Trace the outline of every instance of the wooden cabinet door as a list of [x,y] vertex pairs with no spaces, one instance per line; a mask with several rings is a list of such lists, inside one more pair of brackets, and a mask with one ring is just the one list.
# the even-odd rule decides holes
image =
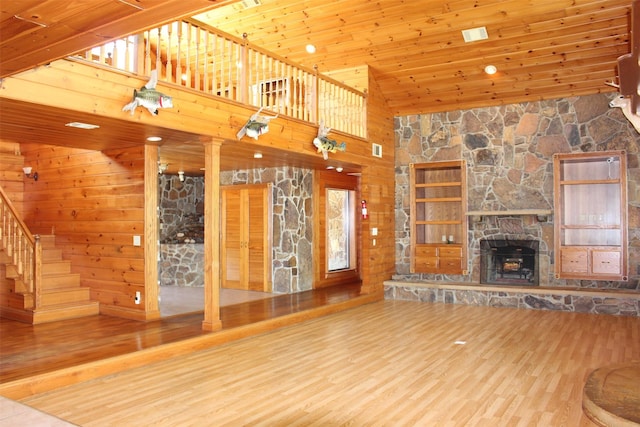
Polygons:
[[588,252],[586,248],[579,249],[573,248],[563,248],[561,251],[560,264],[561,272],[567,274],[576,273],[580,273],[584,274],[588,273]]
[[593,249],[592,254],[592,270],[594,274],[611,275],[621,275],[621,252],[619,251]]
[[271,268],[271,217],[272,213],[271,204],[271,184],[226,186],[221,188],[221,227],[222,233],[221,266],[222,287],[227,288],[268,292],[272,291]]

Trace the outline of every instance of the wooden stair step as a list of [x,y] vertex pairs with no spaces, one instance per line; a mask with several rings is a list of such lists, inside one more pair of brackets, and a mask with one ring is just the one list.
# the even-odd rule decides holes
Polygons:
[[47,275],[64,274],[71,272],[71,265],[70,261],[66,260],[59,260],[57,261],[47,261],[42,263],[42,272],[43,276]]
[[75,302],[79,302],[90,301],[90,288],[77,287],[79,288],[62,288],[47,290],[43,290],[40,296],[41,306],[43,307]]
[[13,292],[8,292],[0,294],[0,298],[2,302],[0,305],[12,308],[21,310],[33,308],[34,304],[33,295],[31,294],[25,294]]
[[76,273],[66,273],[64,274],[55,274],[43,275],[41,285],[43,290],[50,290],[64,288],[76,288],[80,287],[80,274]]
[[60,249],[48,248],[43,248],[42,253],[42,258],[43,262],[50,261],[62,260],[62,252]]
[[40,242],[43,249],[56,249],[55,240],[55,235],[46,235],[42,234],[44,235],[40,235]]
[[80,302],[64,303],[42,307],[32,312],[32,324],[37,324],[83,317],[99,314],[99,303],[96,301],[84,301]]

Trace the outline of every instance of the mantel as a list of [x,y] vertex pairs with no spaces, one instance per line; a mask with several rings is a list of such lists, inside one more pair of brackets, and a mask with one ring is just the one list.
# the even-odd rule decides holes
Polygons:
[[478,210],[474,211],[469,211],[465,214],[468,216],[523,216],[527,215],[540,216],[548,216],[552,214],[552,210],[548,209],[515,209],[513,210],[503,210],[481,211]]

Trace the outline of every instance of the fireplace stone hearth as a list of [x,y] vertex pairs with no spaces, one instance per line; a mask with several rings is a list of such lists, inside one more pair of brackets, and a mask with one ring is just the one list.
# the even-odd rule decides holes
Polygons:
[[480,241],[480,284],[510,285],[520,285],[539,286],[539,264],[538,260],[539,244],[538,240],[516,240],[504,239],[500,240],[484,239]]

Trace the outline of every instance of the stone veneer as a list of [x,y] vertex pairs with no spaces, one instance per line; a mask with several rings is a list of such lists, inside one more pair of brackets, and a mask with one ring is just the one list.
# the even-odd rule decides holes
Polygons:
[[[478,284],[480,275],[480,240],[509,238],[520,240],[535,239],[540,241],[540,283],[542,287],[633,290],[640,293],[640,137],[618,108],[609,108],[608,103],[616,94],[600,94],[587,96],[424,115],[395,117],[396,217],[396,273],[393,281],[406,282]],[[602,151],[623,149],[628,152],[628,198],[629,280],[625,282],[555,279],[553,272],[553,215],[541,222],[534,216],[501,216],[469,217],[468,250],[470,275],[452,276],[410,273],[409,163],[465,159],[467,163],[467,198],[469,210],[553,209],[553,153]],[[534,305],[576,310],[573,302],[565,306],[566,298],[554,296],[545,299],[546,303],[536,303],[529,294],[528,300]],[[465,290],[463,294],[450,293],[451,300],[456,294],[457,302],[484,301],[497,297]],[[424,296],[414,289],[409,292],[419,300],[448,299],[444,293],[439,297],[429,289]],[[406,293],[389,284],[386,288],[388,298],[403,298]],[[507,293],[498,305],[516,305]],[[635,301],[631,312],[639,312]],[[601,309],[606,312],[617,310]],[[592,300],[594,306],[601,306]]]
[[160,245],[159,281],[161,286],[173,285],[183,287],[204,287],[204,244],[200,243],[180,243],[176,244],[169,243]]
[[519,288],[511,286],[471,285],[444,283],[428,283],[406,282],[393,280],[385,282],[384,287],[385,299],[393,299],[425,302],[459,304],[526,309],[536,309],[599,314],[623,315],[640,317],[640,292],[619,290],[599,290],[591,288],[569,288],[551,287],[539,288],[535,287]]
[[[311,170],[285,167],[221,172],[221,185],[273,183],[273,212],[272,259],[273,291],[279,293],[292,293],[311,289],[313,279],[311,262],[312,258],[312,201],[313,175]],[[168,175],[160,175],[160,225],[161,257],[159,265],[160,285],[197,286],[204,286],[203,246],[204,232],[204,179],[200,177],[186,177],[184,182],[179,181],[178,176]]]
[[312,211],[313,170],[289,167],[232,171],[221,173],[221,185],[273,183],[273,231],[272,235],[273,255],[273,266],[272,270],[273,280],[273,291],[279,293],[293,293],[311,289],[313,284],[312,253],[313,236]]

